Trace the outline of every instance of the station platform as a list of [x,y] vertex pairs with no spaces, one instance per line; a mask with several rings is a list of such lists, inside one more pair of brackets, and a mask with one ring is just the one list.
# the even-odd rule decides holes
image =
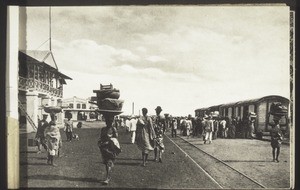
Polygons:
[[[146,167],[142,167],[141,153],[136,144],[130,144],[130,134],[123,128],[118,128],[119,136],[119,140],[122,151],[116,159],[115,166],[113,170],[111,182],[106,186],[102,183],[105,178],[105,169],[97,143],[101,128],[104,126],[104,122],[95,122],[91,123],[85,123],[81,129],[74,128],[74,133],[78,134],[80,140],[74,140],[71,142],[66,142],[66,136],[61,128],[61,133],[63,140],[63,144],[61,157],[55,158],[55,162],[59,167],[54,167],[46,164],[46,153],[44,149],[40,155],[33,151],[29,152],[24,151],[20,153],[20,179],[21,187],[26,188],[36,188],[40,187],[47,188],[92,188],[154,189],[221,189],[211,176],[215,176],[206,171],[207,167],[199,167],[200,164],[191,159],[200,156],[195,152],[190,154],[187,149],[188,144],[180,149],[176,143],[181,137],[174,138],[170,137],[169,131],[165,134],[164,142],[166,149],[163,155],[163,163],[153,162],[154,152],[150,153]],[[268,188],[288,188],[290,183],[290,164],[289,145],[282,145],[282,149],[279,163],[272,162],[270,142],[258,140],[238,139],[220,139],[214,140],[212,144],[203,144],[202,138],[191,138],[182,137],[182,138],[243,172],[261,182]],[[21,139],[27,137],[21,134]]]

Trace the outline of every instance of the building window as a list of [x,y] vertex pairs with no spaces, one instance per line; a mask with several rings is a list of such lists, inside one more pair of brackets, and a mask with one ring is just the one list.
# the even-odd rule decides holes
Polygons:
[[77,109],[80,109],[81,108],[80,104],[77,104]]
[[86,109],[86,104],[82,104],[82,109]]
[[70,103],[69,106],[70,108],[74,108],[74,107],[73,103]]

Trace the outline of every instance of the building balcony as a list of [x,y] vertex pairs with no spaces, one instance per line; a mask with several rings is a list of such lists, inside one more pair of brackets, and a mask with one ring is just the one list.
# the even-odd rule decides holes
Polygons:
[[19,90],[24,90],[22,91],[31,90],[35,90],[35,91],[47,94],[51,96],[53,96],[57,97],[62,98],[63,94],[63,89],[61,85],[61,88],[56,88],[52,87],[48,84],[38,80],[32,78],[28,78],[20,77],[19,75],[19,82],[18,86]]

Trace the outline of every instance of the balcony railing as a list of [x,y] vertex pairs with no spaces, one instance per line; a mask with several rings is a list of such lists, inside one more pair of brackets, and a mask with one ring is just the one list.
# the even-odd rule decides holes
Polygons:
[[61,97],[62,99],[63,93],[63,89],[61,88],[54,88],[52,87],[48,84],[38,80],[32,78],[28,78],[20,77],[19,75],[19,90],[35,90],[41,92],[46,93],[53,96],[57,97]]

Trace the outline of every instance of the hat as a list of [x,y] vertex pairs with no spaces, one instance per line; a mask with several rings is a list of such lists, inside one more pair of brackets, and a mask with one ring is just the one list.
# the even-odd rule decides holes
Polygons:
[[159,111],[163,111],[162,110],[161,106],[157,106],[155,110]]

